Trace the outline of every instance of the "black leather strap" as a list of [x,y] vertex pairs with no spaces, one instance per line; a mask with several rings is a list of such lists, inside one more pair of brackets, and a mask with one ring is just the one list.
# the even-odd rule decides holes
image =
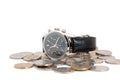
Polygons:
[[87,52],[92,51],[96,49],[96,37],[92,37],[88,36],[89,37],[71,37],[71,41],[70,48],[71,48],[73,53],[78,52]]

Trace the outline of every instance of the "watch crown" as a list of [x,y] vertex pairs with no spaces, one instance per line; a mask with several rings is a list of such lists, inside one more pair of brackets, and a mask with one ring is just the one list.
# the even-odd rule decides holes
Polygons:
[[54,30],[60,31],[60,29],[58,28],[54,28]]

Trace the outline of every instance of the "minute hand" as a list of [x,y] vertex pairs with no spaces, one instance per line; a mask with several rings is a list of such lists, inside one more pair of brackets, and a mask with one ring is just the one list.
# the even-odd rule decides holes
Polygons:
[[54,47],[57,46],[58,40],[59,42],[60,37],[59,36],[55,44],[54,43]]

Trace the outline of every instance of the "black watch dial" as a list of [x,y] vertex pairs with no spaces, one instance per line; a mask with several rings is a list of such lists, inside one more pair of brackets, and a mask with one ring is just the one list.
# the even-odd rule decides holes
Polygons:
[[45,36],[43,42],[43,47],[45,52],[48,56],[49,57],[52,59],[56,59],[55,60],[59,59],[64,56],[68,48],[67,41],[65,36],[59,32],[50,32],[47,36],[46,34],[46,38]]

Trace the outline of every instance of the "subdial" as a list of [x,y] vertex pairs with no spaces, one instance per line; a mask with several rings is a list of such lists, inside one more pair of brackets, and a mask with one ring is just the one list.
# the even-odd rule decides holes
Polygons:
[[51,57],[55,58],[59,58],[65,53],[63,51],[56,47],[51,47],[50,46],[48,55]]

